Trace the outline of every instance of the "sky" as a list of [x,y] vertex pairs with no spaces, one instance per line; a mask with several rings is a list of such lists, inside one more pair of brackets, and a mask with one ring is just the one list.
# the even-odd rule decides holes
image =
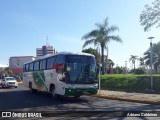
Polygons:
[[[112,33],[120,36],[123,41],[123,44],[112,41],[109,44],[109,58],[112,59],[115,64],[119,66],[124,66],[126,60],[128,67],[131,67],[131,62],[129,62],[130,55],[136,55],[141,57],[145,51],[149,48],[150,42],[147,38],[154,35],[153,43],[160,41],[160,36],[158,36],[159,28],[153,28],[148,32],[144,32],[143,28],[140,24],[140,19],[139,18],[142,11],[146,9],[143,7],[147,4],[151,4],[152,0],[0,0],[0,57],[0,64],[9,64],[9,58],[13,56],[36,56],[36,48],[40,48],[44,45],[46,45],[47,37],[48,35],[48,43],[54,47],[55,47],[58,52],[64,51],[77,52],[81,52],[85,40],[81,40],[82,36],[96,28],[95,23],[102,23],[108,16],[109,25],[115,25],[119,27],[119,31]],[[95,48],[95,46],[91,45],[85,48],[86,49],[90,47]]]

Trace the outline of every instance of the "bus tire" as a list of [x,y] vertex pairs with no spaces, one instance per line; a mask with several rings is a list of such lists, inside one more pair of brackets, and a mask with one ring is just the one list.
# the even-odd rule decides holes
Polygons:
[[35,93],[36,91],[36,90],[32,88],[32,83],[29,83],[29,89],[30,93]]
[[51,98],[55,98],[55,99],[59,98],[59,95],[55,93],[55,87],[56,86],[52,85],[50,87],[50,94]]

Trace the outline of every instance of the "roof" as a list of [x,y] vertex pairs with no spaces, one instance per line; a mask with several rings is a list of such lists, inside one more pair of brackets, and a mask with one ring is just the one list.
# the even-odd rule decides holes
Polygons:
[[80,52],[76,53],[72,52],[60,52],[56,54],[62,54],[67,55],[71,54],[72,55],[82,55],[91,56],[95,56],[93,55],[88,53]]
[[9,58],[23,58],[30,57],[35,58],[35,56],[13,56]]

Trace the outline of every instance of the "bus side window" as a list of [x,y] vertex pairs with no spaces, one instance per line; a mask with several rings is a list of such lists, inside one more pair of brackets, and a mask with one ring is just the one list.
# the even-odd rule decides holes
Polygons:
[[28,72],[29,70],[29,64],[26,64],[25,67],[25,71]]
[[40,70],[42,70],[42,60],[39,61]]
[[47,59],[47,69],[52,69],[54,67],[55,61],[55,56],[52,57]]
[[40,70],[45,70],[46,68],[46,59],[44,59],[40,61]]
[[39,69],[39,61],[35,61],[37,62],[34,62],[34,71],[40,70]]
[[58,74],[63,74],[65,61],[65,56],[63,55],[58,55],[56,59],[55,66],[56,64],[56,70]]
[[24,64],[23,67],[23,72],[26,72],[25,69],[26,64]]
[[42,62],[42,68],[43,70],[46,69],[46,60],[45,58]]
[[33,63],[30,63],[29,66],[29,71],[33,71]]

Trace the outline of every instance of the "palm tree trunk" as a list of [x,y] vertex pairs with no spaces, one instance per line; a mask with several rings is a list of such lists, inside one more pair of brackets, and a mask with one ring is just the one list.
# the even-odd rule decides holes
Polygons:
[[104,68],[104,47],[105,46],[101,45],[101,51],[102,55],[101,59],[102,67],[102,74],[104,74],[105,73]]
[[135,61],[134,63],[134,74],[135,72]]
[[106,67],[108,70],[108,55],[109,51],[108,48],[108,44],[107,47],[107,53],[106,58],[107,56],[106,60],[107,58],[107,63]]

